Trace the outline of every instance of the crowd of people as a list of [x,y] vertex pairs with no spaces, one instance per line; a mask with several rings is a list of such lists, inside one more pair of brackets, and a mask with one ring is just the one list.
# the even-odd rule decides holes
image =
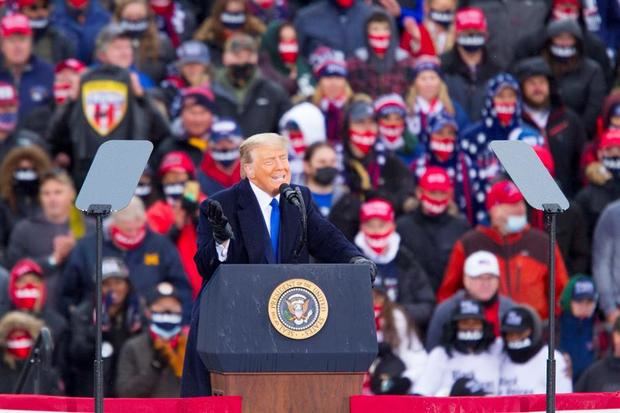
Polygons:
[[[2,0],[0,32],[0,393],[10,393],[43,325],[50,330],[54,342],[53,367],[43,374],[43,393],[90,397],[93,391],[95,238],[93,221],[75,209],[74,201],[98,147],[108,139],[148,139],[156,146],[128,207],[106,219],[103,252],[103,353],[107,397],[173,397],[179,394],[191,306],[203,283],[195,263],[199,203],[240,180],[239,147],[243,139],[260,132],[277,132],[288,139],[292,183],[308,186],[317,209],[378,266],[373,295],[379,354],[368,373],[364,392],[375,394],[466,395],[544,393],[549,304],[558,307],[557,388],[560,392],[620,391],[620,268],[613,259],[620,246],[620,98],[617,50],[620,45],[620,6],[607,0],[314,0]],[[549,303],[548,239],[544,214],[528,207],[488,145],[493,140],[518,140],[529,143],[570,201],[570,208],[558,217],[555,303]],[[31,380],[22,391],[33,391]]]

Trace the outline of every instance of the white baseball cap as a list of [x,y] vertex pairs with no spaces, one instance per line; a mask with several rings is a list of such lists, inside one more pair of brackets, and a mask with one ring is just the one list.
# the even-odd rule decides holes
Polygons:
[[500,276],[499,264],[495,255],[487,251],[477,251],[468,256],[464,265],[464,272],[466,276],[473,277],[478,277],[487,274],[498,276]]

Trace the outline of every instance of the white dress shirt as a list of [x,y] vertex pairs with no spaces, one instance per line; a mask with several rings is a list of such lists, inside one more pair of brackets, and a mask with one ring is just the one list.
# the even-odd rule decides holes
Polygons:
[[[280,201],[280,194],[278,194],[274,197],[264,191],[250,181],[251,188],[257,200],[269,235],[271,236],[271,231],[270,224],[272,208],[270,204],[274,198]],[[231,240],[226,240],[223,244],[216,243],[216,251],[220,262],[226,262],[228,249]]]

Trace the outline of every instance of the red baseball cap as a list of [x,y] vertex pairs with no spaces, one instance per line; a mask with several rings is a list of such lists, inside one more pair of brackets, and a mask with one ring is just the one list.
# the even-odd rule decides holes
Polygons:
[[599,148],[603,149],[614,146],[620,146],[620,130],[613,129],[609,129],[604,131],[600,139]]
[[27,274],[35,274],[40,277],[44,276],[43,275],[43,271],[41,267],[36,262],[31,259],[26,258],[20,260],[15,264],[11,270],[10,277],[14,281]]
[[524,199],[520,191],[512,181],[504,180],[494,184],[488,192],[486,200],[486,205],[487,211],[490,211],[494,206],[502,204],[515,204],[522,201]]
[[542,163],[552,176],[555,176],[555,164],[552,155],[548,149],[544,147],[540,146],[534,146],[533,148],[535,152],[541,161]]
[[378,218],[385,221],[394,221],[395,218],[393,206],[387,201],[383,199],[375,198],[363,203],[360,209],[360,221],[363,223],[368,221],[374,218]]
[[581,9],[581,4],[579,0],[553,0],[552,3],[552,8],[563,5],[572,5],[576,7],[577,9]]
[[188,155],[184,152],[180,151],[174,151],[165,155],[160,164],[158,172],[160,176],[162,176],[171,171],[184,172],[188,173],[190,176],[194,176],[195,172],[195,167],[192,161]]
[[7,15],[0,20],[0,34],[2,37],[6,37],[18,34],[21,35],[32,36],[32,30],[30,26],[29,20],[26,16],[22,14],[17,13]]
[[430,191],[440,191],[447,192],[453,190],[453,185],[451,180],[448,174],[445,169],[438,167],[428,167],[425,172],[420,179],[418,186],[422,189]]
[[73,58],[69,58],[58,63],[55,67],[55,72],[56,74],[66,69],[71,70],[79,74],[83,72],[86,68],[85,64],[77,59]]
[[485,15],[482,9],[474,7],[461,9],[457,12],[455,18],[455,30],[457,33],[469,30],[474,31],[487,33],[487,23]]
[[14,85],[10,83],[6,82],[0,82],[0,106],[10,106],[18,104],[18,100],[17,91]]

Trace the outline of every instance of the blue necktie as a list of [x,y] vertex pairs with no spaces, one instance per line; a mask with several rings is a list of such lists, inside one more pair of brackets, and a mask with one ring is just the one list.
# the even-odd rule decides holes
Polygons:
[[270,231],[273,254],[276,264],[279,259],[278,254],[279,236],[280,216],[279,203],[277,199],[273,198],[270,204],[272,208],[270,219]]

